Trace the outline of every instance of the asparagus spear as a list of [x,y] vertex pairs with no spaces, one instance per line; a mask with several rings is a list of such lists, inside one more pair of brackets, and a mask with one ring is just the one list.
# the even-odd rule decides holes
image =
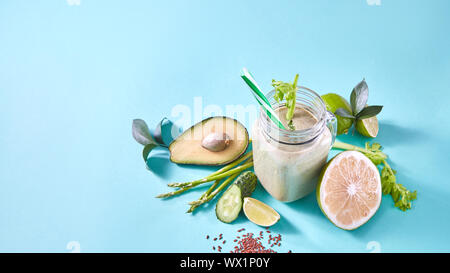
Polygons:
[[211,200],[220,192],[232,182],[240,173],[234,173],[234,174],[230,176],[225,180],[222,182],[220,186],[208,195],[198,200],[190,202],[189,204],[192,205],[198,206],[205,203],[210,201]]
[[182,193],[190,189],[195,187],[196,186],[191,186],[189,187],[184,187],[179,189],[175,191],[170,192],[157,195],[156,198],[166,198],[174,196]]
[[251,161],[235,168],[219,174],[212,176],[206,177],[202,179],[189,182],[179,183],[171,183],[167,185],[170,187],[188,187],[195,186],[209,182],[214,180],[221,179],[227,177],[236,173],[239,173],[246,169],[247,169],[253,166],[253,161]]
[[[206,197],[213,191],[215,187],[219,184],[220,180],[216,180],[207,191],[200,196],[199,200],[200,200]],[[196,208],[200,206],[200,204],[195,204],[197,205],[191,205],[191,206],[187,212],[188,213],[192,213]]]
[[[206,192],[197,200],[189,203],[191,206],[187,213],[191,213],[192,212],[198,207],[202,204],[203,204],[210,201],[211,200],[220,192],[232,181],[243,171],[239,171],[229,177],[213,192],[213,190],[216,186],[215,184],[219,182],[218,180],[209,188],[207,192]],[[244,163],[243,165],[247,164],[248,163],[252,163],[252,158],[248,158]]]
[[[235,173],[239,173],[238,174],[244,170],[253,166],[253,162],[251,161],[252,157],[252,152],[249,152],[239,159],[229,164],[217,171],[210,175],[209,175],[202,179],[190,182],[182,183],[171,183],[167,186],[174,187],[179,187],[180,189],[170,192],[157,195],[156,198],[166,198],[174,196],[180,194],[201,184],[216,180],[216,182],[212,185],[215,187],[211,187],[209,192],[205,192],[204,194],[209,194],[217,185],[220,180],[226,177]],[[236,168],[232,169],[233,167],[244,161],[246,163]]]
[[253,151],[251,151],[245,154],[240,158],[227,165],[213,173],[207,176],[208,177],[214,176],[222,173],[229,170],[234,167],[236,166],[247,159],[252,157],[253,153]]

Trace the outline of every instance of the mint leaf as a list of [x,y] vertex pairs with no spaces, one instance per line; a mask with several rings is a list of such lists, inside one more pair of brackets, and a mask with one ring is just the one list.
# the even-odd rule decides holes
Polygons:
[[162,132],[162,128],[165,121],[168,120],[165,116],[158,124],[153,132],[154,139],[155,139],[158,144],[165,146],[167,146],[164,141],[163,139]]
[[339,108],[335,111],[334,115],[335,114],[342,117],[354,119],[356,118],[348,112],[345,108]]
[[158,147],[158,145],[156,144],[148,144],[144,146],[142,153],[143,158],[145,163],[147,163],[147,160],[152,149],[156,147]]
[[375,105],[373,106],[368,106],[362,109],[356,116],[357,119],[364,119],[369,118],[375,116],[379,113],[380,113],[383,107],[384,106],[379,106]]
[[132,125],[132,134],[135,140],[142,145],[155,144],[157,144],[156,140],[155,140],[151,134],[149,129],[145,121],[141,119],[134,119]]
[[168,148],[163,139],[163,135],[162,128],[164,123],[167,121],[171,128],[173,127],[173,123],[169,120],[167,118],[163,118],[158,124],[155,129],[153,136],[151,133],[145,121],[141,119],[134,119],[132,125],[132,134],[134,139],[140,144],[144,146],[142,153],[143,160],[146,164],[151,151],[157,146]]
[[177,137],[181,134],[182,130],[170,120],[168,118],[164,117],[157,125],[152,134],[157,143],[164,147],[168,147],[171,142]]
[[367,84],[364,79],[354,87],[352,91],[350,99],[352,110],[354,115],[356,115],[365,107],[368,100],[369,91],[368,88]]

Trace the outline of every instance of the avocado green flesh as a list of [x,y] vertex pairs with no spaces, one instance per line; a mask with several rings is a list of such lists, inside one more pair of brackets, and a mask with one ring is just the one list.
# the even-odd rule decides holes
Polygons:
[[[170,160],[175,163],[182,164],[209,165],[223,165],[231,162],[238,158],[246,151],[249,142],[249,138],[247,130],[241,123],[234,119],[220,116],[221,117],[210,117],[196,124],[182,133],[178,138],[171,143],[169,147],[170,155]],[[210,151],[202,146],[202,140],[212,133],[223,133],[227,134],[231,141],[227,147],[221,151]]]

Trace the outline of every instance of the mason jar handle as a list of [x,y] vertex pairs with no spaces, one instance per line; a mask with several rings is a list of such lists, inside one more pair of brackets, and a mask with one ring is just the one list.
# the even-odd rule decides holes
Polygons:
[[333,113],[329,111],[327,111],[326,115],[326,124],[330,131],[332,138],[331,147],[334,143],[336,138],[337,132],[337,119]]

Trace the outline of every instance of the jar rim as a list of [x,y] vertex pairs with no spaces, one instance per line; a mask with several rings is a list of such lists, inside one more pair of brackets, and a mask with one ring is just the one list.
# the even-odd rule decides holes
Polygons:
[[[297,130],[292,130],[279,128],[267,115],[266,111],[261,106],[260,111],[260,116],[259,120],[263,122],[264,128],[267,135],[276,141],[284,144],[293,145],[309,143],[322,133],[324,128],[326,125],[326,106],[323,100],[318,93],[304,86],[297,86],[297,101],[300,105],[307,100],[314,104],[307,106],[317,120],[313,127]],[[274,109],[284,106],[283,102],[277,102],[274,98],[275,90],[271,90],[265,95],[273,107],[275,105]],[[271,136],[271,132],[274,132],[278,134],[278,139]],[[280,141],[280,139],[285,139],[288,141]],[[300,96],[304,99],[299,100]]]

